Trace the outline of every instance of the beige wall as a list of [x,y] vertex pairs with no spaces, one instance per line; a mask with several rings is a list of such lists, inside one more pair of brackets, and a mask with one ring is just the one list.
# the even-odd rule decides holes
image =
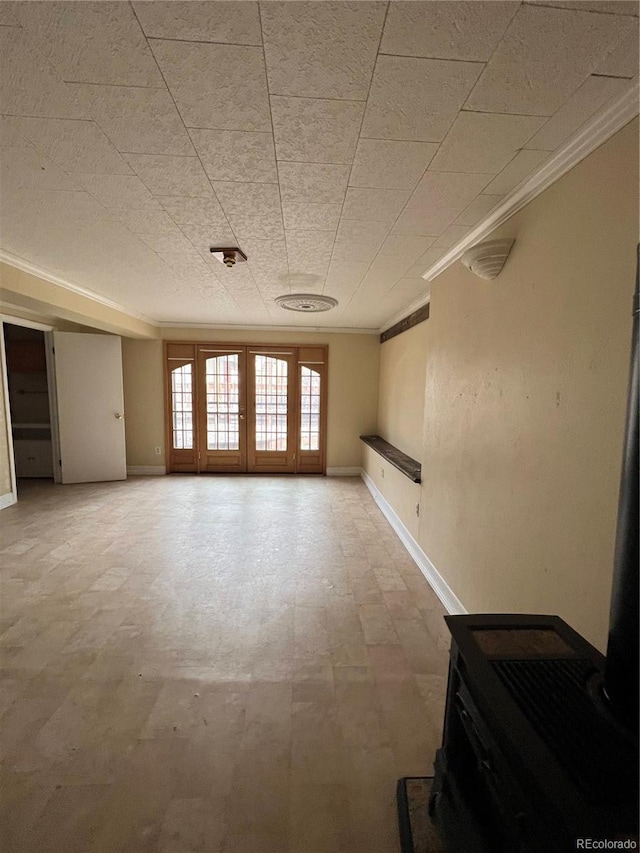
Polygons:
[[386,440],[417,460],[421,461],[426,367],[427,363],[427,338],[428,320],[383,343],[380,349],[380,384],[378,414],[378,433]]
[[139,338],[150,338],[157,337],[158,327],[76,292],[0,261],[0,303],[7,314],[17,314],[22,310],[50,318],[54,320],[63,320],[81,324],[97,330]]
[[417,540],[419,535],[419,518],[418,507],[421,497],[421,487],[392,465],[368,445],[363,445],[362,454],[362,468],[366,475],[384,499],[390,506],[413,538]]
[[[605,648],[607,628],[631,329],[631,306],[638,235],[638,121],[630,124],[490,236],[515,236],[516,244],[502,273],[495,281],[482,281],[457,262],[432,282],[431,317],[424,325],[427,357],[424,434],[420,457],[423,467],[418,543],[469,611],[557,613],[600,648]],[[393,407],[395,422],[416,418],[410,399],[391,401],[389,387],[381,386],[381,423]],[[398,373],[401,352],[385,355],[383,344],[382,375]]]
[[[163,338],[169,340],[190,340],[271,343],[329,344],[327,467],[360,467],[360,452],[359,435],[375,431],[377,406],[379,357],[378,335],[306,333],[267,331],[220,330],[176,327],[162,329]],[[164,442],[156,438],[163,435],[162,359],[160,342],[126,341],[123,347],[123,366],[125,382],[125,403],[127,407],[127,464],[131,466],[164,464]],[[154,445],[163,445],[163,456],[153,454]]]
[[[163,373],[163,361],[162,340],[147,341],[122,338],[122,346],[126,448],[127,462],[128,466],[165,466]],[[155,447],[161,447],[161,455],[155,454]]]

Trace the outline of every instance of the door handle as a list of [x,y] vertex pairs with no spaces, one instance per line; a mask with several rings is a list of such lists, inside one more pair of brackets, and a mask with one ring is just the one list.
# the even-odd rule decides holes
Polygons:
[[123,413],[115,413],[114,416],[117,419],[124,419],[124,417],[125,417]]
[[240,414],[239,417],[240,420],[244,420],[245,419],[245,415],[244,414]]

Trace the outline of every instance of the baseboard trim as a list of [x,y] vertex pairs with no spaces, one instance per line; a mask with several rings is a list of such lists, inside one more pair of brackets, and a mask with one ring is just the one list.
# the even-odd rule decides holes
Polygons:
[[406,527],[394,510],[379,490],[366,472],[362,470],[362,478],[379,508],[398,536],[413,560],[418,566],[443,605],[450,615],[462,615],[468,612]]
[[328,467],[326,470],[326,476],[361,476],[361,469],[358,465],[358,467]]
[[166,470],[165,466],[127,466],[127,475],[132,476],[162,476],[166,474]]
[[0,496],[0,510],[4,509],[16,503],[17,501],[17,496],[13,491],[4,495]]

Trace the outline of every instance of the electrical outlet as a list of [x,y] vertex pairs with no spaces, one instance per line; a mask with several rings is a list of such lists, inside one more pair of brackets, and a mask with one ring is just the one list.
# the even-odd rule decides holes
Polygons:
[[155,449],[155,454],[157,455],[161,455],[162,451],[160,446],[156,446]]

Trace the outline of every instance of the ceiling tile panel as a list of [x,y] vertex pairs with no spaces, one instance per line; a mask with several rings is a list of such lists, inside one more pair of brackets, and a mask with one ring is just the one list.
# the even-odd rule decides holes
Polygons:
[[258,4],[247,0],[240,2],[207,2],[203,0],[191,0],[184,2],[177,0],[170,0],[166,2],[134,2],[133,6],[145,34],[151,38],[160,38],[246,45],[258,45],[262,44]]
[[360,2],[329,2],[316,3],[268,2],[261,7],[267,72],[270,94],[352,100],[366,100],[386,10],[386,3]]
[[459,212],[458,208],[452,207],[445,207],[435,204],[431,207],[409,206],[403,211],[394,224],[390,234],[394,235],[415,236],[437,236],[455,219]]
[[290,269],[292,274],[300,272],[309,273],[325,277],[331,258],[334,240],[333,232],[326,231],[316,231],[287,229],[286,234],[287,251]]
[[213,196],[209,198],[181,197],[167,197],[161,196],[157,198],[165,209],[179,227],[188,226],[195,226],[206,227],[214,225],[228,227],[227,219],[217,199]]
[[442,257],[446,250],[442,248],[429,248],[418,260],[415,265],[408,270],[405,277],[410,278],[421,278],[424,273],[437,261]]
[[253,270],[253,266],[266,270],[288,270],[288,264],[286,247],[284,237],[278,240],[268,239],[250,238],[244,241],[243,248],[248,257],[249,264],[249,268]]
[[181,276],[185,278],[196,277],[200,279],[208,277],[209,273],[208,266],[196,251],[192,250],[191,252],[179,252],[175,253],[160,251],[157,253],[165,262],[168,266]]
[[122,2],[58,2],[28,2],[14,5],[20,20],[44,58],[50,61],[64,80],[76,82],[112,84],[126,86],[163,86],[162,79],[144,36],[129,4]]
[[24,134],[19,131],[14,117],[0,115],[0,148],[8,148],[12,147],[33,149],[34,147],[32,143],[28,141]]
[[[209,250],[212,246],[227,247],[237,245],[237,238],[226,222],[222,224],[211,223],[206,225],[204,220],[195,225],[190,224],[181,226],[182,233],[205,260],[215,269],[220,262],[212,256]],[[223,264],[219,264],[223,270]]]
[[194,248],[182,233],[176,229],[176,232],[163,234],[157,233],[142,233],[138,235],[143,242],[155,251],[163,256],[179,254],[194,255]]
[[93,118],[108,136],[119,151],[131,153],[194,155],[194,149],[171,96],[166,88],[151,88],[74,84],[67,85],[83,108],[85,116]]
[[381,269],[375,270],[372,265],[365,275],[355,296],[364,296],[367,302],[375,301],[376,302],[383,298],[399,279],[402,275],[403,271],[397,268]]
[[0,26],[15,27],[21,26],[18,19],[11,11],[8,3],[4,2],[0,4]]
[[443,233],[437,238],[433,245],[434,249],[438,248],[439,249],[446,250],[455,245],[458,241],[462,239],[469,230],[469,226],[453,224],[447,227]]
[[81,118],[85,117],[72,92],[66,86],[54,70],[31,45],[24,30],[16,27],[0,27],[0,112],[9,115],[40,116],[44,117]]
[[485,188],[484,193],[491,195],[503,195],[511,191],[544,162],[549,156],[549,152],[522,150],[512,160]]
[[30,118],[17,117],[12,120],[20,132],[45,154],[62,168],[70,172],[88,172],[110,174],[132,174],[132,170],[102,131],[94,122],[62,119]]
[[488,61],[519,6],[519,2],[466,2],[452,2],[391,2],[380,49],[384,54],[445,59]]
[[334,261],[365,262],[371,263],[381,247],[389,231],[389,223],[370,221],[363,222],[355,220],[348,220],[342,219],[339,225],[332,257]]
[[411,190],[379,189],[348,187],[342,214],[344,219],[369,220],[387,222],[390,226],[400,213],[411,194]]
[[269,215],[260,216],[246,215],[232,215],[229,217],[230,225],[237,238],[241,240],[254,237],[264,239],[281,239],[284,235],[283,223],[280,217]]
[[490,177],[484,174],[436,172],[429,170],[422,179],[394,226],[392,234],[410,234],[430,236],[438,236],[470,203],[484,188]]
[[429,170],[419,183],[410,200],[409,205],[413,206],[430,208],[434,205],[441,205],[445,207],[460,207],[460,212],[482,191],[490,178],[486,174],[434,172]]
[[385,240],[380,250],[379,257],[385,257],[407,259],[410,264],[417,260],[434,242],[435,237],[428,237],[400,235],[390,235]]
[[631,85],[628,79],[590,76],[585,81],[571,96],[563,105],[526,144],[526,148],[541,150],[552,151],[568,140],[571,135],[598,110]]
[[362,137],[439,142],[443,139],[481,72],[483,64],[469,62],[389,56],[378,56],[362,129]]
[[[318,323],[317,317],[291,315],[275,307],[274,297],[294,290],[329,293],[341,303],[322,323],[372,328],[429,292],[421,276],[520,183],[537,170],[599,110],[624,94],[637,70],[637,15],[637,4],[549,0],[540,3],[494,2],[349,2],[297,3],[105,2],[54,3],[0,3],[0,24],[8,11],[21,25],[0,28],[0,113],[2,177],[1,233],[4,247],[50,271],[156,318],[216,323],[292,325],[304,329]],[[230,272],[210,254],[211,245],[240,245],[250,260]],[[374,57],[385,14],[381,55]],[[266,35],[263,51],[260,13]]]
[[358,143],[352,171],[349,180],[349,186],[394,189],[414,189],[438,149],[438,143],[371,139],[361,138]]
[[365,262],[335,261],[332,260],[329,267],[326,277],[324,292],[341,299],[346,298],[352,294],[357,288],[360,282],[366,273],[369,263]]
[[205,196],[212,195],[211,185],[197,157],[185,157],[169,155],[125,154],[128,163],[143,182],[154,195],[169,196]]
[[22,147],[15,146],[2,149],[2,155],[0,159],[0,166],[2,177],[1,183],[3,199],[3,204],[8,210],[12,208],[6,195],[10,188],[26,188],[46,190],[82,190],[78,182],[32,146],[28,144]]
[[211,180],[277,183],[277,176],[273,138],[271,132],[256,132],[192,129],[190,135],[207,173]]
[[474,225],[478,222],[495,207],[502,198],[502,195],[492,194],[479,194],[471,203],[455,220],[455,224],[470,226]]
[[522,5],[470,96],[465,106],[470,110],[550,116],[554,114],[571,94],[604,60],[625,38],[634,24],[633,19],[620,16],[598,14],[539,6]]
[[277,159],[303,162],[352,164],[364,108],[364,102],[340,101],[272,96],[271,104]]
[[378,255],[374,260],[369,269],[363,281],[363,284],[375,284],[376,287],[383,287],[384,292],[387,292],[405,273],[412,265],[411,261],[406,258],[386,256]]
[[350,169],[348,165],[303,163],[280,161],[278,165],[278,172],[282,202],[342,203],[346,192]]
[[128,228],[135,233],[142,234],[167,234],[174,233],[179,229],[171,217],[165,212],[161,210],[142,210],[134,209],[132,210],[121,210],[113,211],[113,215]]
[[135,175],[130,176],[120,175],[106,175],[82,173],[76,175],[78,180],[87,191],[108,208],[161,209],[159,202],[153,197],[143,182]]
[[394,286],[388,295],[390,299],[398,299],[400,307],[407,305],[407,303],[422,296],[427,297],[430,295],[430,284],[420,277],[416,278],[412,278],[405,276],[400,279]]
[[504,167],[545,122],[544,118],[536,116],[502,115],[488,113],[460,112],[448,134],[430,165],[430,170],[450,172],[470,172],[496,174]]
[[244,216],[269,216],[281,218],[281,206],[278,186],[270,184],[230,182],[213,182],[214,189],[220,203],[227,216],[239,215]]
[[639,6],[637,0],[524,0],[524,2],[534,5],[538,5],[603,13],[638,16],[639,12]]
[[330,231],[335,234],[342,208],[342,204],[328,204],[293,202],[283,202],[283,213],[285,228],[290,229],[317,231]]
[[263,53],[262,48],[257,47],[172,41],[152,40],[151,45],[182,118],[188,127],[253,131],[270,131],[271,127]]
[[639,42],[638,25],[637,22],[631,26],[629,34],[596,70],[598,74],[624,77],[631,78],[638,74],[639,64]]

